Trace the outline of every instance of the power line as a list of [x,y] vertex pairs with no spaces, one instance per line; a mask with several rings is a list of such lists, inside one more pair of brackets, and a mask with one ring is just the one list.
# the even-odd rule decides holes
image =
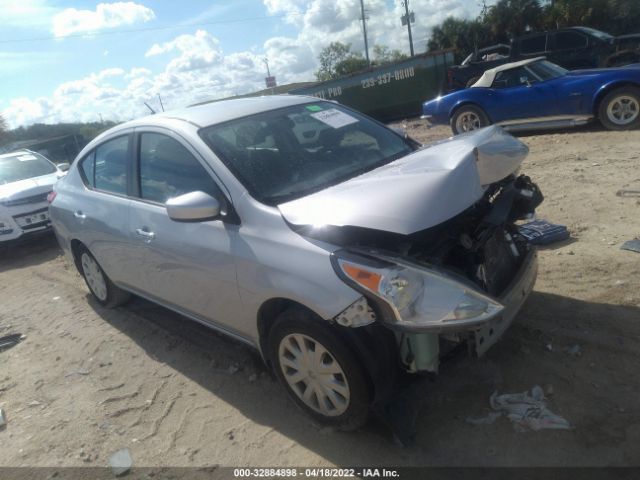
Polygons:
[[50,36],[36,37],[17,39],[0,39],[0,44],[29,42],[64,39],[70,38],[91,37],[97,37],[124,34],[185,28],[203,26],[240,23],[255,21],[277,19],[305,14],[305,12],[297,12],[278,15],[245,18],[239,19],[222,20],[206,22],[169,25],[123,30],[107,31],[91,33],[78,33],[59,36],[52,35]]

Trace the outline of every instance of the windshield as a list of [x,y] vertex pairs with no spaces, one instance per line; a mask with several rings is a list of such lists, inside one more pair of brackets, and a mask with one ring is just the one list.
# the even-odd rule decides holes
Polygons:
[[543,81],[544,81],[560,77],[566,75],[567,70],[555,64],[545,60],[544,60],[527,65],[527,67],[538,77]]
[[24,152],[0,157],[0,184],[5,184],[36,177],[47,175],[56,172],[56,167],[46,159],[40,155],[34,152]]
[[258,114],[202,129],[200,135],[255,198],[266,204],[275,205],[304,196],[336,184],[388,163],[413,151],[412,146],[400,136],[374,121],[336,104],[319,101],[314,103],[299,105]]

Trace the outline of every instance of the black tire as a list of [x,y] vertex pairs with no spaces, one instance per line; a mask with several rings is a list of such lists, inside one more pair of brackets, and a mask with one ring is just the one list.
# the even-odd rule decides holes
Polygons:
[[[372,398],[370,383],[358,359],[342,338],[332,330],[336,328],[345,328],[332,325],[304,309],[295,307],[286,310],[278,316],[269,333],[268,342],[268,355],[275,374],[290,396],[299,407],[319,423],[345,431],[352,431],[364,425],[368,419]],[[313,344],[315,354],[318,344],[332,356],[330,366],[334,360],[343,373],[332,376],[338,381],[348,386],[348,400],[341,407],[345,410],[337,415],[338,409],[332,415],[324,414],[306,404],[285,378],[284,369],[295,372],[296,370],[281,364],[280,348],[283,341],[287,342],[291,335],[305,336],[317,343]],[[307,383],[308,376],[294,385],[301,390],[314,389]],[[319,409],[319,395],[312,394]]]
[[[101,305],[106,308],[114,308],[123,304],[129,300],[132,295],[116,286],[115,286],[103,270],[95,258],[86,247],[80,247],[77,253],[79,269],[82,276],[94,299]],[[87,263],[93,261],[98,271],[93,273],[99,273],[104,278],[104,293],[90,280],[91,274],[87,268]]]
[[[474,105],[463,105],[456,110],[451,118],[450,122],[451,128],[454,134],[455,135],[466,132],[485,127],[491,124],[487,115],[481,108]],[[465,115],[470,115],[478,121],[474,122],[473,128],[464,129],[459,123],[461,122]]]
[[[622,87],[613,90],[606,95],[599,104],[598,113],[598,117],[602,125],[609,130],[630,130],[640,127],[640,97],[640,89],[633,87]],[[627,105],[632,106],[635,113],[635,117],[627,123],[617,123],[624,120],[619,118],[618,122],[615,121],[616,116],[611,109],[614,109],[616,103],[620,103],[622,98],[628,101]]]

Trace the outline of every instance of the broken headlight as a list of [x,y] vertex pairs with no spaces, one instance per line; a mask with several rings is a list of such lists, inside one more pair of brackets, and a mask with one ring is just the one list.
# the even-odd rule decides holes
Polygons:
[[357,253],[345,250],[341,250],[332,254],[332,263],[339,277],[348,284],[365,295],[383,310],[382,319],[400,329],[411,331],[446,330],[477,326],[493,318],[501,312],[504,307],[493,299],[479,291],[465,281],[445,272],[414,265],[401,259],[380,255],[371,256],[366,253]]

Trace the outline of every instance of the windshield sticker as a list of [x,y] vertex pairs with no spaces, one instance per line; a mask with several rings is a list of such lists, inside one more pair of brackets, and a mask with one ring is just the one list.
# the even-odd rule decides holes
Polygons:
[[317,112],[322,111],[322,107],[321,107],[317,105],[309,105],[305,107],[307,108],[306,109],[313,112]]
[[357,119],[339,110],[334,108],[312,114],[310,116],[330,126],[335,129],[337,129],[350,124],[359,122]]
[[35,155],[25,154],[27,155],[22,155],[18,156],[18,159],[21,161],[37,160],[37,157],[33,156]]

